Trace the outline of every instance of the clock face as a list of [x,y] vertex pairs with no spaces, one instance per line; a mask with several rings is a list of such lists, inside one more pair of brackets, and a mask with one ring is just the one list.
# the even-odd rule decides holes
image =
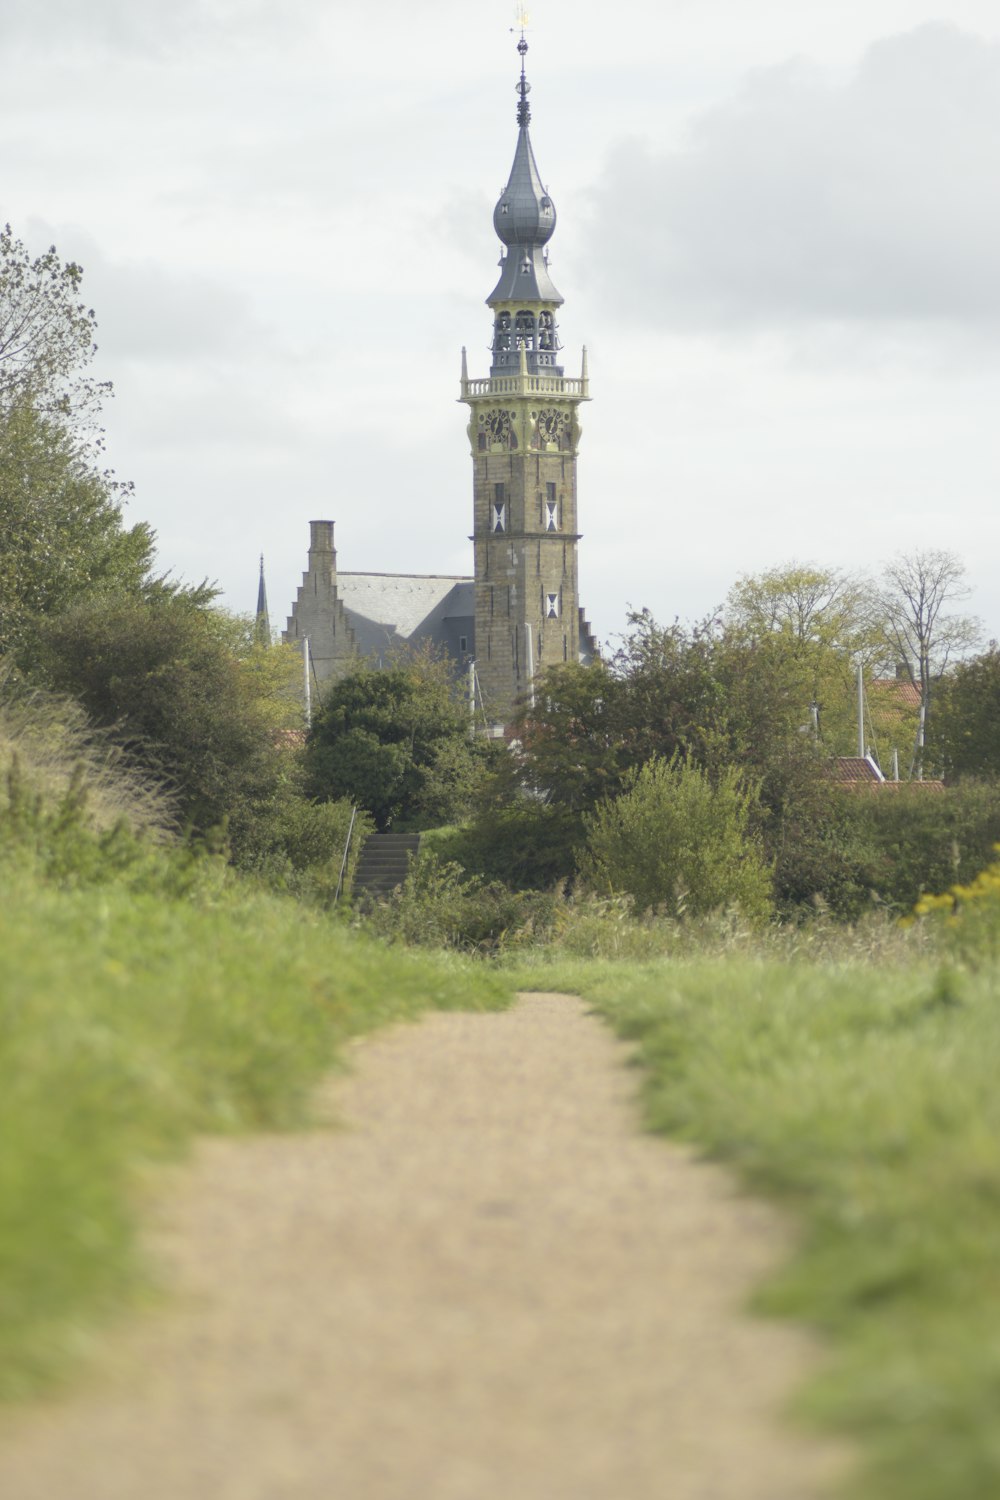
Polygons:
[[480,413],[478,420],[479,434],[479,446],[480,450],[497,448],[516,449],[518,445],[514,423],[515,414],[505,409],[490,409]]
[[570,414],[566,411],[556,408],[540,410],[531,414],[533,426],[533,446],[543,449],[553,447],[560,450],[568,450],[570,446]]

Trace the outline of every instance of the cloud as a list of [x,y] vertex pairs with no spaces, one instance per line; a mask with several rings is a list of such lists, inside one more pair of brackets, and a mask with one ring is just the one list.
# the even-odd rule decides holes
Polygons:
[[623,143],[612,156],[592,196],[591,241],[599,246],[592,274],[601,294],[629,316],[680,330],[767,328],[809,320],[890,324],[938,322],[970,327],[1000,318],[1000,47],[950,26],[933,24],[873,44],[847,80],[832,79],[810,63],[794,61],[752,74],[738,97],[698,118],[683,148],[658,152],[644,142]]
[[4,0],[0,23],[0,40],[43,49],[47,55],[78,49],[153,56],[171,56],[203,46],[206,42],[225,36],[233,46],[242,47],[268,35],[279,37],[287,30],[305,23],[315,9],[315,0],[285,0],[280,9],[263,0],[111,0],[46,0],[43,6],[36,0]]

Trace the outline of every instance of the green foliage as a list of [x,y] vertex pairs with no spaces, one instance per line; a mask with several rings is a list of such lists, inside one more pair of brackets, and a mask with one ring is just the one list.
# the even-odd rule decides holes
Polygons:
[[250,894],[237,883],[207,899],[176,899],[164,889],[138,894],[112,882],[100,892],[44,889],[28,871],[0,872],[0,963],[4,977],[0,994],[0,1290],[0,1397],[16,1397],[52,1379],[85,1348],[89,1327],[121,1310],[124,1300],[148,1279],[136,1238],[136,1173],[143,1163],[181,1152],[194,1132],[289,1128],[309,1120],[312,1091],[347,1037],[394,1019],[416,1016],[424,1008],[498,1007],[510,993],[506,981],[480,968],[384,948],[292,902]]
[[[235,846],[233,860],[236,867],[259,878],[272,890],[284,891],[315,904],[331,906],[336,898],[354,809],[348,801],[313,803],[286,787],[252,817]],[[343,890],[348,891],[362,846],[373,827],[371,818],[361,810],[356,814],[343,880]]]
[[166,842],[176,833],[176,808],[161,784],[127,766],[121,749],[89,723],[81,707],[73,700],[27,687],[9,671],[0,670],[0,777],[5,785],[12,772],[20,781],[25,795],[41,798],[49,812],[59,803],[85,800],[88,823],[98,832],[107,832],[122,822],[152,842]]
[[[938,929],[949,952],[971,967],[995,970],[1000,953],[1000,862],[995,859],[966,884],[954,883],[945,892],[923,895],[915,907],[913,916]],[[1000,855],[1000,844],[996,844],[993,852]]]
[[30,407],[48,417],[78,421],[92,415],[109,389],[81,374],[95,354],[96,316],[81,298],[82,268],[73,261],[61,262],[54,246],[34,258],[7,224],[0,233],[0,414],[18,407]]
[[688,912],[696,916],[727,906],[738,907],[748,919],[765,920],[771,913],[771,874],[750,829],[758,793],[731,767],[712,779],[696,765],[674,758],[670,761],[654,760],[628,776],[622,795],[600,804],[585,820],[587,844],[579,859],[581,876],[599,892],[630,894],[641,911],[662,908],[676,917]]
[[1000,649],[994,641],[986,651],[966,661],[959,662],[941,679],[936,691],[936,706],[932,740],[933,757],[941,762],[948,777],[1000,777]]
[[465,872],[458,864],[440,859],[434,852],[421,853],[412,861],[405,882],[386,900],[375,905],[365,916],[365,925],[374,933],[390,941],[411,945],[444,949],[455,948],[480,953],[499,949],[516,935],[522,942],[548,928],[558,897],[554,894],[515,892],[500,881],[487,881]]
[[273,654],[253,643],[251,626],[201,604],[200,597],[158,588],[146,598],[84,603],[47,623],[40,635],[40,658],[50,684],[77,697],[94,720],[127,746],[132,761],[174,787],[179,816],[199,833],[231,818],[235,836],[271,799],[287,773],[287,753],[277,731],[294,704],[286,683],[292,668],[288,653]]
[[693,1142],[733,1165],[754,1191],[771,1193],[802,1225],[796,1255],[762,1290],[759,1307],[821,1329],[831,1357],[799,1402],[801,1411],[856,1438],[862,1463],[843,1485],[851,1500],[947,1500],[1000,1493],[996,1414],[1000,1399],[1000,1290],[996,1275],[996,1247],[1000,1234],[1000,1094],[995,1086],[1000,1034],[996,965],[957,975],[932,964],[899,962],[890,965],[730,960],[569,966],[517,979],[546,989],[568,985],[596,1003],[638,1050],[647,1071],[645,1110],[650,1127]]
[[490,748],[469,739],[469,722],[445,663],[426,656],[415,656],[383,670],[365,663],[332,687],[314,718],[306,750],[307,790],[314,799],[347,798],[370,812],[380,830],[395,826],[422,827],[463,815],[472,804]]
[[544,803],[524,794],[516,794],[511,801],[499,804],[486,802],[475,818],[466,826],[435,837],[435,846],[443,857],[455,860],[471,873],[490,879],[499,879],[516,889],[545,889],[575,874],[576,849],[583,839],[583,817],[562,803]]
[[95,468],[78,441],[61,426],[40,417],[27,405],[4,410],[0,401],[0,653],[16,653],[29,662],[33,659],[33,636],[40,623],[87,597],[135,596],[142,587],[151,563],[154,536],[144,522],[128,529],[122,521],[122,488]]
[[994,844],[1000,837],[1000,790],[995,785],[970,783],[937,791],[917,785],[901,785],[897,792],[849,798],[847,812],[874,849],[871,877],[878,898],[900,914],[909,911],[924,891],[940,891],[952,883],[969,881],[989,860]]

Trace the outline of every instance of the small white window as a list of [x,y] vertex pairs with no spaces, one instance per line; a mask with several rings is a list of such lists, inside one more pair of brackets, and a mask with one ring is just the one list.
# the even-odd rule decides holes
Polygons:
[[558,593],[550,593],[546,595],[546,618],[551,619],[557,619],[559,616],[559,597]]
[[545,501],[545,529],[550,532],[558,530],[558,503],[553,500]]
[[506,504],[503,502],[494,502],[493,509],[493,529],[494,533],[503,533],[506,529]]

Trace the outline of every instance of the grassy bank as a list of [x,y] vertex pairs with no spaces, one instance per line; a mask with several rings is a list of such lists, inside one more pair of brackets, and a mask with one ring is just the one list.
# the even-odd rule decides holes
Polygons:
[[501,977],[456,959],[385,949],[289,901],[255,897],[236,887],[186,901],[111,884],[72,891],[41,883],[27,867],[5,878],[0,921],[0,1397],[19,1396],[60,1375],[86,1347],[93,1330],[143,1286],[143,1269],[136,1242],[136,1171],[147,1161],[177,1155],[195,1132],[294,1127],[308,1120],[310,1092],[346,1037],[394,1019],[415,1016],[426,1007],[480,1008],[502,1005],[510,989]]
[[1000,1282],[996,1271],[1000,1231],[1000,986],[994,968],[972,974],[920,962],[893,965],[732,959],[639,965],[574,965],[518,974],[520,984],[573,989],[590,999],[637,1048],[647,1072],[643,1097],[649,1127],[695,1142],[734,1166],[752,1189],[772,1195],[801,1220],[803,1244],[794,1261],[759,1294],[761,1310],[797,1318],[822,1330],[832,1352],[824,1372],[801,1397],[800,1412],[859,1437],[864,1464],[847,1491],[862,1500],[977,1500],[1000,1493]]

